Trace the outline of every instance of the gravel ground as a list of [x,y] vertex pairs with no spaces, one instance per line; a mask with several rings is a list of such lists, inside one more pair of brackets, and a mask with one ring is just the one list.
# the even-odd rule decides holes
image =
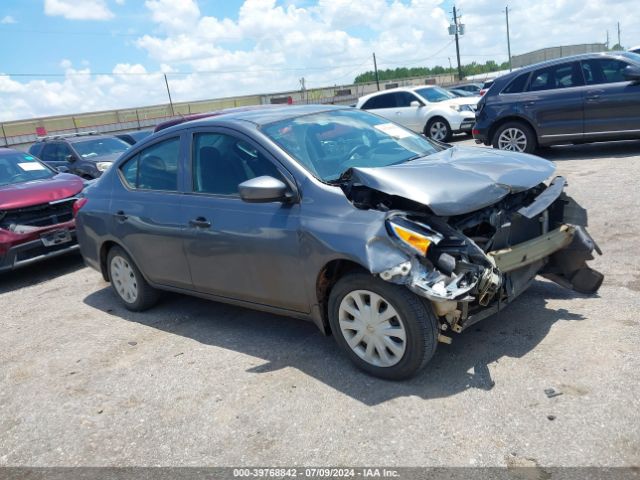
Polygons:
[[[557,162],[559,172],[569,177],[569,192],[590,210],[590,231],[605,253],[592,264],[607,276],[598,297],[583,296],[541,280],[505,311],[454,337],[453,345],[441,344],[435,358],[418,377],[403,383],[380,381],[358,372],[340,352],[332,339],[323,337],[312,324],[168,293],[159,306],[141,315],[125,311],[97,272],[83,267],[78,257],[61,258],[0,276],[0,466],[158,466],[327,465],[458,466],[627,466],[640,464],[640,360],[639,356],[640,262],[637,240],[640,235],[640,142],[552,148],[541,153]],[[552,387],[563,394],[548,399],[544,390]]]

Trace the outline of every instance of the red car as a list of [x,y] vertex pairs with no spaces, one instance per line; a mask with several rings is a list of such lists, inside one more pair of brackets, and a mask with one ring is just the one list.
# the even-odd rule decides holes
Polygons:
[[76,195],[82,191],[86,182],[79,177],[68,173],[60,173],[25,152],[0,147],[0,271],[5,271],[78,249],[75,232],[74,205]]

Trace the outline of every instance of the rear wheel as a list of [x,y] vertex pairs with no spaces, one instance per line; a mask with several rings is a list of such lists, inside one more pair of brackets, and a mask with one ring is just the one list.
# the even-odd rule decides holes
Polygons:
[[413,376],[434,354],[437,344],[438,322],[428,306],[417,296],[402,286],[391,284],[369,274],[357,272],[348,274],[339,280],[331,291],[329,302],[329,319],[332,330],[338,344],[358,367],[371,374],[386,379],[399,380]]
[[535,134],[530,127],[522,122],[507,122],[499,127],[494,136],[492,144],[494,148],[502,150],[523,153],[533,153],[536,148],[536,138]]
[[159,297],[158,291],[150,286],[130,257],[122,248],[115,246],[108,252],[107,263],[110,283],[116,294],[124,304],[127,309],[134,311],[143,311],[153,306],[157,301]]
[[425,128],[425,135],[430,138],[437,141],[442,142],[447,142],[451,137],[452,132],[449,123],[444,119],[440,117],[437,117],[430,120]]

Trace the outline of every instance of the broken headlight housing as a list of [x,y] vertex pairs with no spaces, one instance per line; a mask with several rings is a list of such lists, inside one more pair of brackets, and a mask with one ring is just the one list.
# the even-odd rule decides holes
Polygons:
[[442,235],[434,231],[426,225],[416,222],[411,221],[403,217],[397,216],[387,220],[387,226],[389,233],[401,243],[422,256],[426,256],[429,249],[432,244],[437,245],[443,239]]

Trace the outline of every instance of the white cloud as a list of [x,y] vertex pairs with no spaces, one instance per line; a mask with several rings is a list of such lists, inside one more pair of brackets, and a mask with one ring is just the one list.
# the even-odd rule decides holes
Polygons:
[[10,15],[7,15],[1,19],[0,20],[0,24],[13,24],[17,23],[16,19],[14,17]]
[[115,16],[109,9],[104,0],[44,0],[44,13],[49,16],[61,16],[70,20],[107,20],[111,19]]
[[[146,0],[144,4],[153,23],[132,43],[148,56],[149,63],[158,65],[150,75],[139,75],[146,72],[142,65],[122,63],[115,66],[109,75],[89,76],[89,65],[83,62],[76,66],[65,60],[60,64],[67,76],[57,81],[40,80],[24,81],[0,76],[0,111],[5,119],[146,105],[166,102],[166,90],[161,72],[167,72],[174,102],[297,89],[301,77],[305,77],[308,88],[350,83],[357,74],[372,69],[371,52],[376,52],[379,68],[448,65],[448,56],[455,64],[455,49],[447,32],[450,13],[442,0],[329,0],[307,1],[245,0],[234,19],[203,12],[207,6],[215,14],[215,2],[198,3],[194,0]],[[512,53],[517,54],[548,46],[603,41],[609,28],[613,46],[616,23],[620,19],[624,44],[640,42],[640,28],[631,12],[636,12],[635,0],[542,0],[533,3],[528,0],[510,0]],[[493,60],[506,61],[506,36],[503,7],[492,0],[456,0],[468,33],[461,38],[462,62]],[[112,15],[105,0],[45,0],[51,8],[74,3],[75,14],[100,11]],[[194,71],[215,72],[204,74],[179,74]]]

